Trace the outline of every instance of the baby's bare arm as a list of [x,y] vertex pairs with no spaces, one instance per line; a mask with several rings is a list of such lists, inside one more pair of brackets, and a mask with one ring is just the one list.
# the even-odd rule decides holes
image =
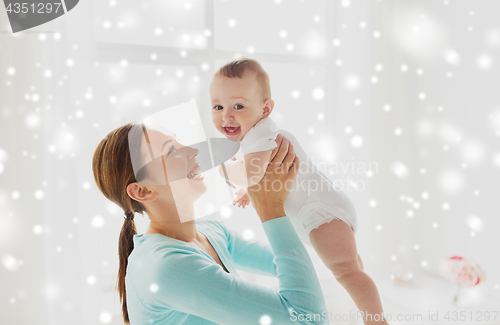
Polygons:
[[248,154],[244,156],[245,165],[247,174],[248,186],[252,186],[258,184],[264,176],[266,169],[270,159],[272,149],[264,151]]
[[[258,152],[245,155],[243,160],[230,160],[224,163],[224,168],[225,166],[228,181],[233,184],[244,187],[252,186],[260,182],[264,174],[271,155],[271,149],[266,151]],[[227,178],[221,166],[219,168],[219,172],[223,178]]]
[[248,185],[246,174],[245,164],[243,160],[230,160],[224,163],[226,175],[222,168],[222,164],[219,168],[219,172],[223,178],[233,184],[244,187],[247,187]]

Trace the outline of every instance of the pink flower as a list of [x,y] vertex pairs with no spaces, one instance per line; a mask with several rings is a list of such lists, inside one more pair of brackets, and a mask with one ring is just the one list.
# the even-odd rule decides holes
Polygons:
[[464,284],[472,287],[486,280],[486,277],[484,272],[476,262],[469,261],[462,257],[458,256],[452,256],[447,259],[442,263],[441,268],[442,273],[449,279],[454,282],[460,284]]

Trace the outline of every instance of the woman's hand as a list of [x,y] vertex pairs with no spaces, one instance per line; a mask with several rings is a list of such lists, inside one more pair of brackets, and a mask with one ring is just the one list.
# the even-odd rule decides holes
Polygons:
[[290,188],[293,180],[299,169],[299,159],[295,156],[293,145],[290,144],[288,140],[279,135],[276,138],[277,147],[271,152],[270,161],[263,178],[258,184],[248,188],[248,195],[262,222],[273,219],[285,216],[283,204]]

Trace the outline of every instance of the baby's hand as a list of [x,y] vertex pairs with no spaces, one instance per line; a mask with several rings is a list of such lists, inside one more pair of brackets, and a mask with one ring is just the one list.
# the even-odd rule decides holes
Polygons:
[[[226,180],[226,182],[230,187],[234,189],[236,188],[234,184],[233,184],[228,180]],[[229,160],[234,161],[236,161],[237,160],[235,156],[234,156]],[[221,176],[224,177],[222,173],[222,170],[220,169]],[[223,165],[219,166],[219,167],[223,167],[221,166]]]
[[235,192],[236,199],[233,205],[240,204],[237,206],[244,208],[248,205],[250,204],[250,200],[246,190],[245,188],[240,188],[239,190]]

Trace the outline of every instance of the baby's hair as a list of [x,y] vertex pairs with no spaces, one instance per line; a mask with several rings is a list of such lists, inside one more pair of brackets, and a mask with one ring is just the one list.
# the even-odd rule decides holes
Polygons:
[[226,64],[219,69],[214,75],[214,77],[222,76],[230,78],[244,78],[245,72],[253,74],[259,86],[262,102],[264,102],[271,97],[270,81],[269,76],[257,60],[249,58],[240,58],[240,59],[232,61]]

